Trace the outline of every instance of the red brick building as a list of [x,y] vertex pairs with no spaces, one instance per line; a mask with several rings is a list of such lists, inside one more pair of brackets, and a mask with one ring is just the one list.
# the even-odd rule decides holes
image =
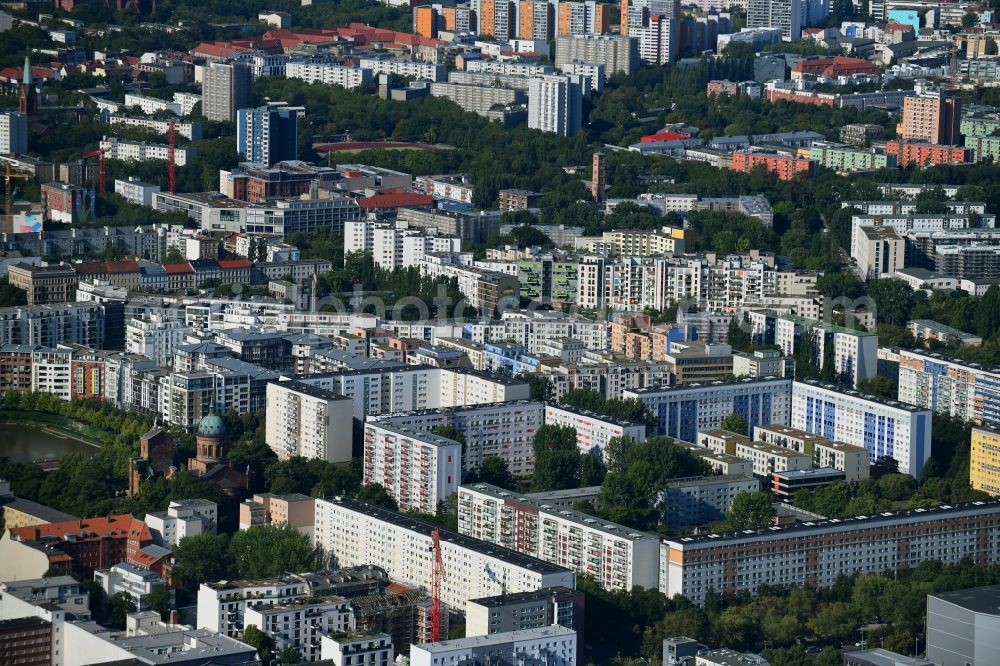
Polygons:
[[0,391],[30,392],[32,377],[32,351],[42,348],[34,345],[6,345],[0,348]]
[[742,151],[736,151],[732,156],[731,169],[744,173],[749,173],[757,167],[762,166],[770,173],[776,174],[779,180],[790,180],[801,174],[806,175],[811,175],[815,172],[816,164],[814,160],[792,157],[773,153]]
[[896,156],[897,164],[902,167],[914,165],[921,166],[944,164],[964,164],[972,161],[972,150],[968,148],[955,146],[903,141],[887,141],[886,146],[886,154]]
[[[154,545],[151,534],[146,524],[129,514],[119,514],[99,517],[13,528],[5,538],[45,553],[50,567],[64,567],[74,573],[90,578],[95,570],[108,568],[120,562],[125,561],[141,566],[136,556],[143,547]],[[5,548],[4,553],[17,557],[15,552]]]
[[839,56],[830,58],[818,58],[802,60],[791,66],[791,80],[800,79],[804,76],[820,76],[832,78],[840,76],[848,76],[857,74],[866,75],[875,75],[880,74],[880,70],[875,64],[868,60],[856,58]]

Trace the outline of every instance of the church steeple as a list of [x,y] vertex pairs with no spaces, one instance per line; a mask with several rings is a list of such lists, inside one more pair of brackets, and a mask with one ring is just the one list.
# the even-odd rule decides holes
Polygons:
[[30,56],[26,53],[24,64],[24,69],[20,86],[19,105],[20,112],[30,114],[35,112],[37,107],[35,92],[35,87],[33,81],[33,74],[30,61]]

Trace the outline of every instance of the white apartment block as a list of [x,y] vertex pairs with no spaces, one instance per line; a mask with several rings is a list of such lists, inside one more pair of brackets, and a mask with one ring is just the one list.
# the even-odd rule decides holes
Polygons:
[[1000,368],[988,367],[955,358],[944,357],[937,353],[907,350],[899,350],[898,399],[903,402],[928,409],[980,425],[1000,426]]
[[[340,567],[373,564],[384,569],[392,580],[430,590],[434,557],[432,533],[434,526],[398,513],[386,510],[349,498],[317,499],[314,543],[326,557],[332,557]],[[445,569],[449,575],[441,582],[441,600],[449,609],[463,610],[468,600],[505,593],[527,592],[560,585],[575,589],[575,575],[567,569],[501,547],[445,530],[440,530],[440,545]]]
[[190,115],[196,105],[202,102],[202,96],[198,94],[183,92],[173,92],[173,101],[180,105],[181,115],[185,116]]
[[612,438],[627,437],[637,442],[645,441],[645,424],[615,420],[603,415],[569,406],[548,404],[545,409],[545,425],[569,426],[576,429],[578,449],[586,453],[593,452],[602,457],[604,449]]
[[931,454],[931,410],[868,396],[815,382],[796,382],[792,385],[790,426],[815,434],[819,434],[833,441],[866,448],[872,462],[883,456],[890,456],[898,462],[900,472],[919,477],[924,464]]
[[320,636],[320,659],[331,662],[333,666],[389,666],[394,663],[394,648],[391,637],[387,634],[373,633],[359,633],[355,635]]
[[537,76],[555,73],[551,66],[522,62],[512,62],[496,60],[471,60],[465,63],[465,70],[471,72],[484,72],[503,75],[526,76]]
[[71,365],[73,351],[69,349],[43,349],[32,351],[31,380],[31,391],[52,394],[63,400],[69,401],[72,396],[72,376]]
[[861,226],[856,241],[857,253],[854,257],[857,271],[862,279],[869,280],[893,274],[905,267],[905,242],[893,228],[884,226]]
[[845,444],[840,442],[833,442],[825,437],[779,424],[764,425],[753,428],[753,441],[764,442],[802,453],[811,455],[813,459],[813,466],[817,468],[831,468],[844,472],[845,478],[848,482],[869,478],[869,452],[864,447]]
[[[106,137],[100,141],[99,147],[104,153],[106,159],[126,161],[169,160],[169,146],[164,144],[152,144],[126,140],[115,137]],[[196,155],[196,149],[177,147],[174,150],[175,162],[176,166],[186,166]]]
[[329,597],[320,600],[306,599],[287,601],[278,604],[264,602],[259,604],[249,603],[243,615],[244,627],[254,625],[274,640],[274,653],[280,654],[287,649],[294,649],[300,653],[302,662],[319,661],[321,654],[321,637],[339,634],[355,630],[354,612],[350,602],[342,597]]
[[545,422],[545,404],[537,401],[515,400],[502,403],[440,409],[432,409],[369,417],[369,421],[417,432],[429,432],[441,425],[453,425],[464,434],[465,447],[462,457],[463,469],[471,471],[478,471],[486,457],[497,456],[506,461],[512,475],[518,477],[532,475],[534,458],[533,440],[536,432]]
[[368,484],[376,483],[383,486],[402,511],[412,510],[428,514],[436,514],[440,502],[458,489],[462,472],[462,443],[427,432],[418,433],[407,429],[369,422],[365,426],[363,460],[363,483]]
[[426,176],[420,180],[426,193],[441,198],[464,203],[471,203],[474,191],[472,186],[465,176],[453,176],[439,175],[437,176]]
[[812,469],[812,456],[787,449],[777,445],[760,442],[737,442],[735,446],[735,457],[751,461],[753,468],[753,474],[757,476],[769,477],[776,472]]
[[545,627],[441,641],[436,643],[414,644],[410,649],[410,666],[441,666],[464,663],[477,664],[483,663],[542,664],[549,666],[577,666],[577,632],[573,629],[554,625]]
[[232,638],[240,637],[245,626],[244,617],[246,611],[252,604],[258,608],[263,604],[277,604],[308,597],[310,592],[306,581],[302,579],[283,577],[279,578],[244,581],[223,581],[215,583],[200,583],[197,599],[197,616],[196,627],[200,629],[208,629]]
[[[159,588],[166,587],[167,581],[155,572],[126,562],[121,562],[107,569],[94,571],[94,579],[110,599],[120,592],[129,596],[134,602],[138,611],[144,611],[149,609],[148,599],[150,594]],[[172,597],[174,592],[171,588],[167,588]]]
[[995,216],[966,213],[928,214],[874,214],[857,214],[852,217],[851,257],[860,257],[861,228],[866,227],[892,227],[900,237],[911,231],[920,232],[934,232],[947,230],[968,229],[974,227],[993,228],[995,224]]
[[285,460],[296,456],[336,463],[350,462],[352,455],[352,434],[353,402],[348,398],[329,390],[297,381],[270,382],[266,389],[267,412],[268,416],[265,428],[265,442],[280,459]]
[[344,239],[345,253],[356,252],[364,252],[370,254],[379,266],[388,270],[419,265],[428,253],[444,252],[449,253],[461,253],[461,239],[453,236],[437,236],[427,235],[420,229],[397,228],[394,223],[365,220],[350,220],[345,223]]
[[518,313],[504,313],[499,321],[482,322],[470,322],[466,327],[469,332],[471,341],[481,343],[508,340],[524,345],[530,353],[540,353],[541,347],[567,338],[581,341],[586,349],[603,350],[608,347],[608,328],[606,320],[590,320],[577,317],[554,316],[550,313],[535,313],[531,316]]
[[200,499],[172,500],[166,511],[150,513],[146,514],[144,521],[149,529],[156,544],[170,548],[177,545],[183,538],[204,533],[215,534],[218,520],[218,507],[213,501]]
[[743,591],[753,593],[762,585],[829,587],[842,575],[850,575],[856,572],[877,574],[915,568],[924,561],[935,560],[955,565],[965,557],[982,566],[1000,562],[1000,502],[975,502],[956,506],[946,505],[840,519],[827,519],[727,533],[714,533],[663,541],[660,551],[660,591],[670,597],[680,593],[698,605],[702,604],[708,591],[736,593]]
[[627,591],[636,586],[651,589],[658,585],[658,537],[568,509],[554,508],[489,484],[476,484],[460,487],[458,501],[459,533],[499,545],[594,578],[603,589]]
[[28,118],[27,114],[15,111],[0,112],[0,154],[7,155],[14,155],[28,153]]
[[375,74],[389,74],[410,77],[420,80],[437,81],[444,81],[447,77],[446,65],[422,61],[376,58],[361,58],[359,64],[361,68],[370,70]]
[[137,177],[130,177],[126,180],[116,179],[114,185],[114,191],[128,201],[137,205],[152,207],[154,194],[160,191],[160,186],[143,182]]
[[590,84],[589,78],[573,75],[546,75],[533,77],[529,80],[528,97],[528,128],[569,136],[581,128],[582,114],[583,82],[589,92]]
[[299,62],[291,61],[285,67],[285,74],[286,78],[300,79],[308,83],[318,83],[341,86],[346,89],[353,89],[373,81],[373,71],[367,68],[342,66],[336,63],[303,61]]
[[163,111],[169,112],[175,115],[182,115],[182,108],[180,103],[165,100],[157,98],[127,93],[125,96],[124,107],[139,107],[142,112],[147,115],[151,115]]
[[757,492],[761,490],[761,481],[753,476],[723,475],[684,478],[672,480],[660,494],[658,505],[662,512],[662,520],[669,528],[682,529],[722,520],[730,509],[737,495],[744,492]]
[[860,380],[870,378],[877,375],[878,334],[841,327],[799,316],[779,313],[772,310],[753,310],[748,313],[751,329],[751,335],[759,344],[777,344],[785,355],[792,356],[800,349],[805,333],[812,340],[814,359],[818,367],[823,368],[827,357],[827,345],[833,344],[833,360],[836,374],[845,375],[855,387]]
[[[116,124],[147,129],[166,135],[169,131],[169,121],[152,118],[148,118],[112,115],[108,120],[109,124],[116,125]],[[182,122],[174,122],[174,128],[175,134],[193,141],[202,139],[202,127],[200,123]]]
[[152,313],[148,317],[140,319],[136,318],[129,320],[126,326],[126,349],[127,353],[144,355],[155,361],[160,366],[170,366],[177,347],[184,344],[187,335],[191,329],[182,321],[167,319]]
[[791,379],[765,378],[690,384],[676,387],[656,387],[624,391],[622,397],[638,399],[651,409],[658,422],[654,434],[667,436],[687,442],[695,442],[698,431],[718,428],[725,417],[731,414],[738,414],[747,420],[748,427],[765,424],[788,422],[791,410]]

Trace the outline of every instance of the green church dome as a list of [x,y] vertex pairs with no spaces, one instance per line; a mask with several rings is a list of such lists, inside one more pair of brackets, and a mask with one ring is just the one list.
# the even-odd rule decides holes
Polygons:
[[222,437],[225,433],[225,424],[220,416],[213,414],[208,414],[199,423],[197,430],[198,436],[213,437]]

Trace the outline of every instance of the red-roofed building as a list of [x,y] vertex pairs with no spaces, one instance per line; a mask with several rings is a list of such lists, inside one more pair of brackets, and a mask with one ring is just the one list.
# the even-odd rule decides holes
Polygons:
[[640,142],[647,143],[647,142],[668,141],[676,141],[689,139],[690,135],[683,133],[666,131],[668,132],[660,132],[641,137]]
[[110,282],[115,285],[131,289],[139,289],[142,284],[142,274],[135,258],[122,261],[86,262],[73,265],[75,270],[81,280],[90,281],[99,279]]
[[164,289],[171,291],[190,289],[195,287],[195,272],[190,263],[184,262],[182,263],[162,264],[166,277]]
[[815,172],[816,164],[814,160],[798,158],[774,153],[743,151],[736,151],[732,156],[731,169],[744,173],[750,173],[753,169],[762,166],[770,173],[776,174],[779,180],[790,180],[801,174],[806,175],[811,175]]
[[818,76],[829,77],[848,76],[857,74],[868,75],[880,75],[880,69],[872,62],[864,59],[837,56],[830,58],[818,58],[802,60],[791,66],[791,80],[801,79],[806,76]]
[[4,533],[0,540],[0,580],[39,578],[53,566],[66,567],[70,572],[90,578],[96,569],[105,569],[124,561],[141,567],[149,563],[147,557],[140,555],[143,548],[153,545],[153,538],[147,526],[128,513],[14,528]]
[[359,207],[364,211],[373,211],[378,212],[395,210],[399,208],[408,208],[419,207],[426,208],[434,206],[434,199],[433,195],[400,191],[387,191],[357,200]]
[[280,41],[268,38],[266,33],[264,37],[244,40],[202,42],[190,51],[193,56],[203,58],[210,62],[224,62],[236,53],[258,50],[262,50],[269,53],[283,53],[283,46]]
[[886,154],[896,156],[897,164],[902,167],[914,165],[921,166],[944,164],[964,164],[972,161],[972,149],[957,146],[901,141],[887,141],[886,146]]
[[[7,67],[0,70],[0,82],[15,84],[21,83],[23,79],[24,67]],[[31,65],[32,80],[36,83],[59,78],[57,70],[47,67]]]

